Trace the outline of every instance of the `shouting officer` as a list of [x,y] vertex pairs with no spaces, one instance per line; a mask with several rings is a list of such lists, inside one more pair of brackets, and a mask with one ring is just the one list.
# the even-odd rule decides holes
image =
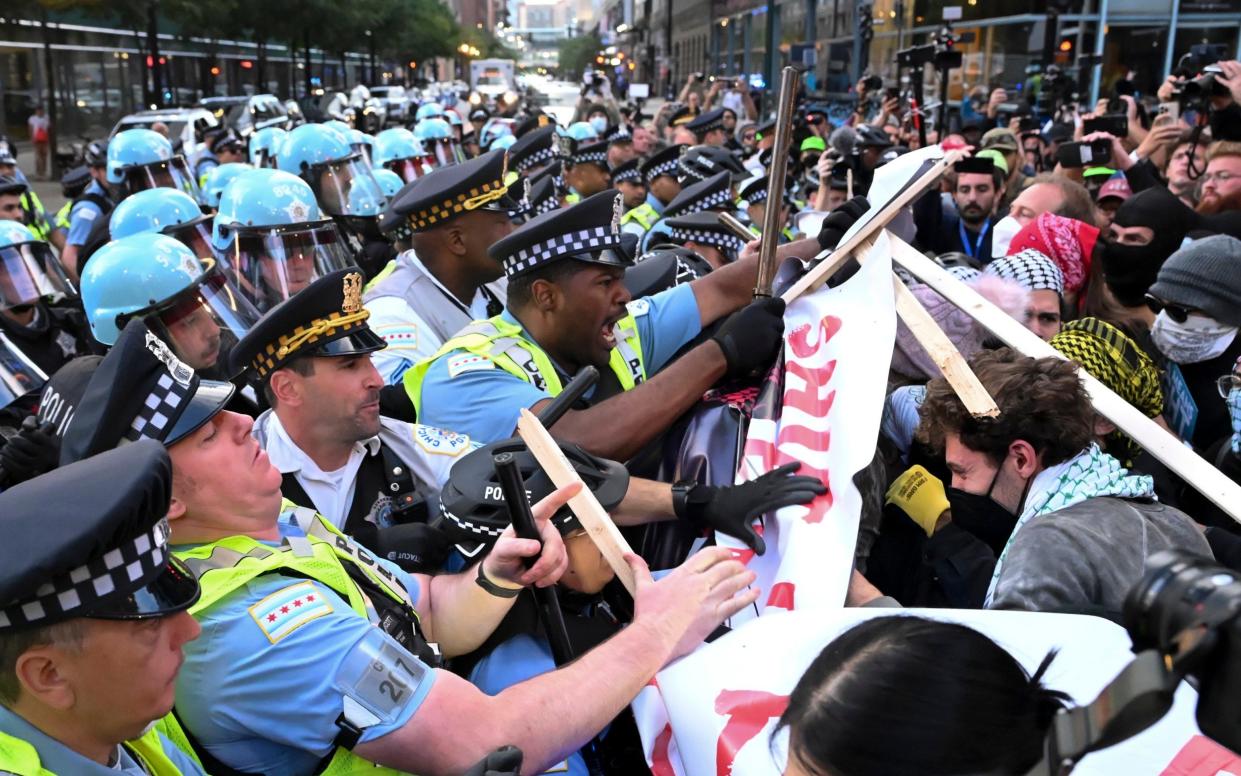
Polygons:
[[[176,710],[208,771],[292,774],[348,773],[378,766],[418,773],[460,773],[495,748],[512,743],[524,752],[529,772],[540,772],[584,744],[620,712],[665,664],[693,649],[724,620],[757,600],[758,588],[741,591],[756,578],[722,548],[705,548],[656,583],[638,557],[628,557],[638,582],[633,624],[570,665],[490,697],[454,674],[434,668],[441,654],[449,657],[477,650],[511,608],[518,590],[557,583],[567,564],[563,543],[548,519],[576,493],[576,487],[563,488],[533,507],[542,542],[518,539],[506,528],[489,553],[462,574],[429,576],[409,573],[368,553],[313,512],[282,500],[280,475],[252,435],[250,419],[220,409],[227,394],[180,363],[155,339],[136,329],[108,355],[115,367],[91,383],[62,449],[80,455],[117,446],[126,438],[153,437],[165,442],[174,468],[168,516],[177,553],[201,584],[204,595],[190,611],[203,626],[204,637],[189,646],[176,691]],[[532,725],[533,719],[555,719],[556,725]]]
[[389,207],[394,214],[405,217],[411,226],[413,249],[400,254],[368,287],[363,300],[373,316],[371,327],[390,347],[375,355],[375,364],[386,383],[395,385],[411,365],[434,354],[449,338],[472,321],[499,314],[506,298],[502,264],[488,256],[488,248],[513,230],[508,213],[520,206],[507,193],[505,152],[499,149],[467,162],[435,170],[411,187]]
[[503,262],[510,282],[508,308],[503,314],[473,324],[444,345],[435,357],[406,372],[404,380],[421,422],[466,433],[483,445],[513,435],[521,408],[539,409],[583,366],[595,365],[603,376],[590,398],[591,408],[567,413],[557,424],[557,435],[598,455],[624,461],[668,426],[722,376],[748,373],[769,363],[783,337],[783,303],[778,300],[756,303],[723,324],[712,338],[669,363],[670,359],[705,327],[749,301],[757,268],[757,256],[734,263],[692,283],[634,301],[621,280],[632,261],[621,246],[619,193],[610,190],[570,208],[535,218],[493,247],[490,254]]
[[322,278],[266,315],[233,351],[235,373],[247,370],[272,407],[255,421],[254,434],[283,478],[282,494],[299,504],[314,507],[326,520],[368,548],[405,566],[427,571],[438,566],[449,549],[448,541],[433,543],[434,533],[426,527],[428,500],[433,500],[454,461],[473,447],[467,437],[385,417],[380,415],[379,392],[384,383],[371,361],[371,354],[386,346],[367,324],[369,313],[362,305],[362,277],[358,271],[338,271]]
[[[0,512],[5,518],[5,539],[0,555],[0,697],[0,772],[25,775],[70,774],[77,776],[193,776],[204,773],[191,758],[151,725],[171,711],[183,646],[197,637],[201,629],[186,611],[199,597],[199,585],[167,546],[172,471],[168,455],[159,443],[147,440],[96,456],[19,484],[0,495]],[[55,515],[55,530],[48,530],[48,515]]]

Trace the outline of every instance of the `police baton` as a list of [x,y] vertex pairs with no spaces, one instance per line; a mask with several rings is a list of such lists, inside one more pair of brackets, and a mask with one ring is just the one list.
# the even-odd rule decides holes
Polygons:
[[[504,452],[493,455],[493,462],[515,532],[519,538],[542,541],[526,493],[525,484],[513,453]],[[566,628],[555,587],[531,587],[536,600],[541,620],[544,626],[555,663],[559,668],[574,659],[574,654]],[[538,555],[524,559],[527,568],[535,564]]]
[[563,389],[537,416],[544,428],[549,428],[561,418],[582,395],[596,383],[599,377],[599,373],[596,367],[587,365],[581,368]]
[[768,205],[765,209],[754,298],[771,297],[777,266],[776,249],[781,229],[780,220],[789,152],[792,136],[792,126],[798,81],[800,74],[796,68],[789,66],[782,69],[775,130],[775,136],[768,179]]

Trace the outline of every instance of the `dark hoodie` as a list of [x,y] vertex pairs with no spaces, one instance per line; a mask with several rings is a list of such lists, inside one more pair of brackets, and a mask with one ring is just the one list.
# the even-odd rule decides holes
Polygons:
[[1143,306],[1146,292],[1154,282],[1160,268],[1169,256],[1179,248],[1188,233],[1197,224],[1197,215],[1166,188],[1154,187],[1135,194],[1122,204],[1113,218],[1113,223],[1122,227],[1149,227],[1155,232],[1151,242],[1141,246],[1106,243],[1103,252],[1103,265],[1104,277],[1108,287],[1119,302],[1128,307]]

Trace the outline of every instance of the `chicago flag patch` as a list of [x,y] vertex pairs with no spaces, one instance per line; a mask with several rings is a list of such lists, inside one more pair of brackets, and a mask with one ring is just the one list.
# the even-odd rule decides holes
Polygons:
[[333,612],[333,606],[324,594],[323,589],[312,582],[305,581],[284,588],[266,597],[247,610],[271,643],[275,644],[306,623]]

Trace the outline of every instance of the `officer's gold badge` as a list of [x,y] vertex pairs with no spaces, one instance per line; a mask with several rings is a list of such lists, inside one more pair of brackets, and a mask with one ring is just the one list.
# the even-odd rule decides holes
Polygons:
[[341,311],[345,314],[354,314],[362,311],[363,307],[362,298],[362,277],[360,273],[353,272],[345,275],[343,279],[343,299]]

